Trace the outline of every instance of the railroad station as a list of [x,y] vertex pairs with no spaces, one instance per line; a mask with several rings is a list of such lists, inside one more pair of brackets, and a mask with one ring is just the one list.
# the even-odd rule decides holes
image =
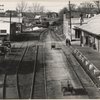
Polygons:
[[[100,18],[99,20],[100,16],[99,18],[100,15],[99,15],[95,16],[95,17],[90,19],[87,23],[87,24],[80,26],[75,26],[75,31],[76,37],[80,38],[81,42],[80,40],[80,45],[85,46],[89,46],[94,49],[96,49],[99,53],[100,51],[100,41],[99,32],[100,34],[99,27],[99,22]],[[98,27],[95,27],[96,26]]]
[[[40,4],[34,1],[33,6],[31,1],[26,0],[25,2],[21,1],[8,2],[5,0],[5,2],[0,2],[0,61],[0,99],[100,99],[100,33],[100,9],[99,4],[100,6],[100,1],[93,1],[79,2],[79,5],[73,1],[67,1],[67,5],[65,1],[61,0],[58,2],[55,0],[53,2],[49,0],[46,2],[38,0]],[[50,11],[44,8],[52,9]]]

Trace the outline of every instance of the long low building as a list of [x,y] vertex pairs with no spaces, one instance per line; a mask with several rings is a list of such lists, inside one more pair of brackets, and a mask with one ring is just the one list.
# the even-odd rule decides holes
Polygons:
[[80,38],[80,45],[83,46],[89,46],[94,49],[98,51],[99,53],[100,51],[100,15],[98,15],[96,16],[91,18],[87,23],[87,24],[82,25],[80,26],[76,26],[74,27],[75,31],[75,34],[76,38]]

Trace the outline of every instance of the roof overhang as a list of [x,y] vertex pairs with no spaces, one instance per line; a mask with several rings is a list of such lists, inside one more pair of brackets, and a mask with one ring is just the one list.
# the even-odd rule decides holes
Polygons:
[[76,29],[87,33],[88,34],[97,38],[100,38],[100,34],[97,34],[86,30],[80,27],[76,26],[74,26],[74,30],[76,30]]

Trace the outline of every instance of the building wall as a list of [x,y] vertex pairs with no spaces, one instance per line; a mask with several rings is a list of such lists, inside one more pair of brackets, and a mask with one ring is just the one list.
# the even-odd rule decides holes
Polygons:
[[[10,34],[10,23],[0,22],[0,35],[5,35]],[[1,30],[6,30],[6,32],[1,32]]]

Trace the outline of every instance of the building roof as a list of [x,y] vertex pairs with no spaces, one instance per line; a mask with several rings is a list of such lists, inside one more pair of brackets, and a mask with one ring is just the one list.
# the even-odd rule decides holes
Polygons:
[[93,17],[88,20],[87,24],[86,24],[79,26],[74,26],[77,28],[90,33],[96,35],[100,35],[100,14],[98,15],[97,15]]
[[[23,18],[21,17],[11,17],[11,22],[22,23]],[[0,21],[5,22],[9,22],[10,24],[10,18],[8,17],[0,17]]]

